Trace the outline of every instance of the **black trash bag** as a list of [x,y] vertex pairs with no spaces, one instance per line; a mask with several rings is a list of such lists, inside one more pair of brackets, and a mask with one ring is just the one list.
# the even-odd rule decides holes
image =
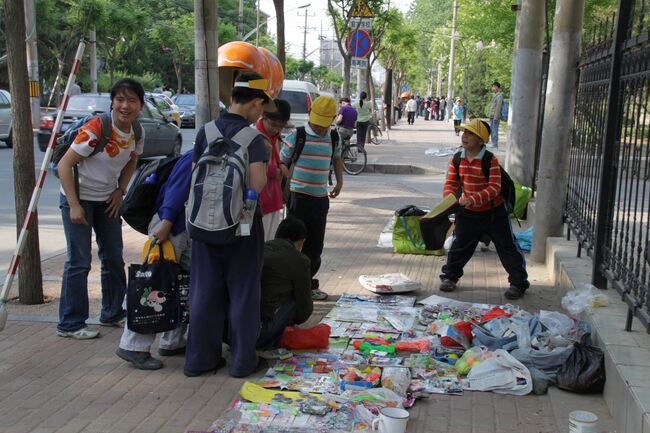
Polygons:
[[604,360],[604,354],[600,348],[587,344],[589,337],[589,333],[583,336],[580,342],[574,343],[574,350],[565,363],[560,369],[557,376],[557,386],[562,389],[572,392],[579,393],[602,393],[606,379]]
[[395,215],[398,216],[422,216],[428,213],[424,210],[414,205],[407,205],[395,211]]

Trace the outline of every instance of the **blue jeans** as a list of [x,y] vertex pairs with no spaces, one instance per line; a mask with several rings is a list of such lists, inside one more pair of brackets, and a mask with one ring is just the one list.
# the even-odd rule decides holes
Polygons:
[[499,127],[500,119],[498,119],[490,118],[491,138],[490,136],[491,142],[495,147],[498,147],[498,139]]
[[123,248],[121,217],[111,218],[105,213],[108,206],[105,202],[88,201],[82,200],[80,202],[89,225],[73,224],[70,218],[70,208],[65,195],[60,195],[60,206],[67,245],[67,258],[64,267],[59,313],[59,323],[57,327],[60,331],[73,332],[86,326],[85,322],[89,316],[89,306],[87,281],[92,259],[92,232],[95,232],[101,266],[102,305],[100,321],[108,323],[122,319],[126,315],[122,305],[126,290],[126,278],[122,253]]
[[285,328],[287,326],[293,325],[296,312],[296,303],[294,298],[290,297],[282,301],[274,316],[267,320],[262,321],[260,332],[257,342],[257,348],[264,350],[270,350],[278,348]]

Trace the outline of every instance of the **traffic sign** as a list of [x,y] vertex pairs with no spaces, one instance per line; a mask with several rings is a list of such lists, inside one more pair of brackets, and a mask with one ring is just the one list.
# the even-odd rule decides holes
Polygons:
[[357,30],[352,32],[351,32],[349,36],[346,41],[346,47],[348,51],[352,57],[366,57],[369,53],[372,47],[370,36],[367,31],[363,30]]
[[368,31],[371,30],[372,24],[372,19],[370,18],[364,18],[354,17],[350,19],[350,21],[349,26],[351,30],[355,30],[359,29]]
[[367,4],[364,0],[356,0],[350,12],[350,17],[358,17],[371,18],[375,16],[370,10]]
[[367,69],[368,67],[368,58],[363,58],[353,57],[351,60],[351,68],[356,69]]

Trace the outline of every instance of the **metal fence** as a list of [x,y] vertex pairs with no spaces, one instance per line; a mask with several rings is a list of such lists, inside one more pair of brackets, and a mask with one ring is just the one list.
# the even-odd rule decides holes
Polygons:
[[635,315],[650,333],[650,45],[650,0],[620,0],[616,16],[598,26],[595,32],[584,37],[570,157],[570,169],[566,213],[566,220],[570,230],[579,240],[579,253],[584,248],[593,260],[593,283],[604,289],[608,283],[620,293],[629,308],[626,330],[631,330],[632,319]]

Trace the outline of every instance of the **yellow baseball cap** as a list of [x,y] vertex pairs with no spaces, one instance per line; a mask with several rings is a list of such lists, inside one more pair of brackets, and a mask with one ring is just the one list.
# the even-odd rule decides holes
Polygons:
[[327,96],[318,96],[313,102],[309,114],[309,122],[318,126],[325,127],[329,127],[337,114],[337,104],[334,98]]
[[490,136],[490,132],[485,122],[479,119],[475,118],[470,120],[467,124],[460,125],[459,129],[463,131],[467,131],[472,133],[476,135],[486,144],[489,140]]

